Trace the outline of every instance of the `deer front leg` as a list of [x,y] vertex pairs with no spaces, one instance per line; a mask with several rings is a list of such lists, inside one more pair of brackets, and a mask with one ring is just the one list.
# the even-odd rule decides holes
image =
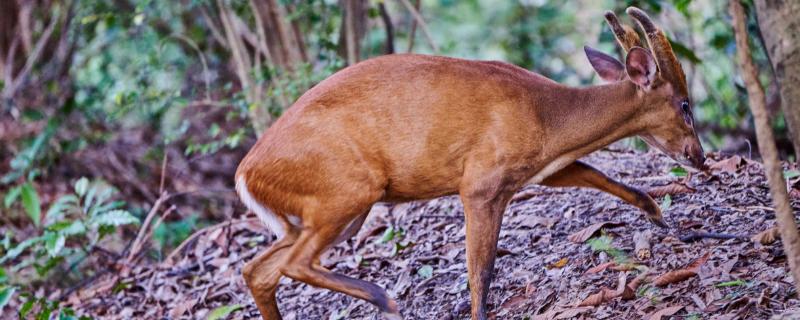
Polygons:
[[668,226],[664,221],[659,207],[655,201],[646,193],[642,191],[614,180],[591,166],[580,161],[576,161],[545,179],[540,184],[542,185],[556,187],[587,187],[594,188],[613,195],[641,209],[646,213],[645,217],[652,223],[663,228],[668,228]]
[[470,181],[466,179],[467,183],[460,191],[461,199],[464,205],[466,226],[466,255],[471,304],[471,314],[473,320],[486,320],[487,316],[486,300],[494,272],[494,265],[500,228],[505,207],[513,194],[513,190],[505,190],[500,182],[500,179],[477,181]]

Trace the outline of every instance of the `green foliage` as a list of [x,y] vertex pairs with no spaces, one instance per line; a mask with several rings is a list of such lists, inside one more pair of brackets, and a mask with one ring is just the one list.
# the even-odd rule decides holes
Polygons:
[[158,248],[171,247],[177,246],[193,232],[198,226],[198,215],[193,215],[186,218],[172,222],[164,222],[153,230],[153,238]]
[[[11,270],[16,271],[30,266],[34,267],[38,276],[46,276],[51,269],[66,261],[81,261],[101,239],[114,231],[115,227],[139,223],[138,219],[125,210],[120,209],[124,202],[110,200],[116,190],[102,181],[89,182],[87,178],[81,178],[74,185],[74,193],[65,195],[53,202],[43,219],[44,228],[38,236],[28,238],[12,247],[7,241],[4,245],[6,252],[0,259],[0,265],[14,261],[26,251],[30,251],[29,256],[23,261],[13,265]],[[25,204],[26,192],[31,193],[28,197],[35,200],[29,200],[31,206],[35,205],[38,219],[38,196],[32,187],[27,190],[23,185],[22,198]],[[26,211],[35,210],[29,205],[25,205]],[[73,244],[67,247],[67,239]]]
[[722,282],[715,285],[717,287],[729,287],[742,286],[746,286],[750,284],[746,281],[739,279],[731,281],[723,282]]
[[680,166],[676,166],[672,168],[671,168],[669,172],[669,174],[675,177],[684,177],[688,175],[688,172],[684,167]]
[[626,263],[630,260],[626,253],[622,249],[616,248],[613,244],[613,239],[611,236],[603,234],[602,236],[589,239],[586,243],[592,251],[597,252],[604,252],[610,255],[616,262],[621,264]]
[[4,269],[0,267],[0,312],[14,295],[17,288],[13,286],[7,285],[7,277]]
[[397,227],[389,225],[382,235],[378,242],[382,244],[390,244],[392,247],[391,256],[395,256],[405,249],[410,247],[414,245],[414,243],[409,241],[402,241],[406,234],[406,230],[402,228]]
[[60,123],[55,117],[49,120],[44,130],[40,133],[20,152],[10,161],[11,170],[0,178],[0,185],[8,184],[18,179],[27,175],[27,180],[31,180],[39,173],[34,167],[35,160],[40,157],[47,143],[54,134]]
[[233,305],[222,306],[215,309],[210,312],[206,320],[217,320],[226,319],[232,313],[242,308],[242,306],[238,304]]

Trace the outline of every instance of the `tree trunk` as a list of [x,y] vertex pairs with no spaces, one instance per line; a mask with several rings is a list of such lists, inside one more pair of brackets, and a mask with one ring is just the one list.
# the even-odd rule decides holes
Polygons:
[[343,9],[342,24],[340,31],[339,42],[339,54],[346,59],[348,65],[352,65],[360,61],[361,50],[360,45],[366,33],[367,25],[367,16],[368,2],[365,0],[340,0],[340,4]]
[[[17,28],[17,21],[19,12],[19,8],[16,1],[12,0],[8,0],[6,1],[0,1],[0,10],[3,14],[3,18],[0,21],[0,79],[7,77],[6,72],[13,73],[14,70],[7,70],[7,68],[13,68],[14,61],[6,61],[11,54],[12,49],[16,50],[19,48],[19,44],[14,44],[14,40],[17,39],[16,35],[18,31]],[[11,56],[12,60],[15,56]]]
[[286,17],[287,13],[286,9],[275,0],[267,0],[263,1],[253,1],[257,9],[257,13],[263,22],[264,33],[266,37],[267,47],[275,65],[284,69],[291,70],[298,63],[306,61],[304,44],[301,37],[297,34],[299,32]]
[[748,98],[751,110],[755,120],[757,137],[759,149],[762,156],[768,182],[776,212],[776,216],[784,249],[795,284],[796,291],[800,292],[800,237],[790,203],[782,170],[773,136],[772,129],[766,108],[766,99],[764,90],[758,79],[758,72],[751,58],[746,27],[746,17],[740,0],[731,0],[729,8],[733,21],[739,64],[748,94]]
[[767,51],[780,88],[781,105],[794,148],[796,161],[800,161],[800,1],[774,0],[756,0],[755,2],[758,20]]

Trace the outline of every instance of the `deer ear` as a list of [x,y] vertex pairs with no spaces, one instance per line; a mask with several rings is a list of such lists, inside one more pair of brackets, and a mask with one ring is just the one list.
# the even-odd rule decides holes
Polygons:
[[609,82],[616,82],[624,79],[626,75],[625,71],[625,67],[620,61],[613,57],[588,46],[584,46],[584,50],[587,57],[593,68],[604,81]]
[[657,70],[657,66],[655,60],[646,49],[639,47],[633,47],[628,53],[626,60],[626,66],[625,66],[627,74],[630,80],[645,90],[649,90],[653,83]]

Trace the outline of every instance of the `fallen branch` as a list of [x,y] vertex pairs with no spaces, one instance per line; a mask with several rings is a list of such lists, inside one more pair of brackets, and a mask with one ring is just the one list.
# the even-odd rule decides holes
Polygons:
[[723,233],[707,232],[692,232],[686,235],[679,236],[679,240],[683,242],[688,243],[697,241],[705,239],[716,239],[720,240],[739,239],[747,239],[747,236],[730,234]]
[[633,237],[635,252],[638,259],[643,260],[650,259],[652,255],[650,241],[652,237],[652,233],[648,230],[643,232],[636,232]]

